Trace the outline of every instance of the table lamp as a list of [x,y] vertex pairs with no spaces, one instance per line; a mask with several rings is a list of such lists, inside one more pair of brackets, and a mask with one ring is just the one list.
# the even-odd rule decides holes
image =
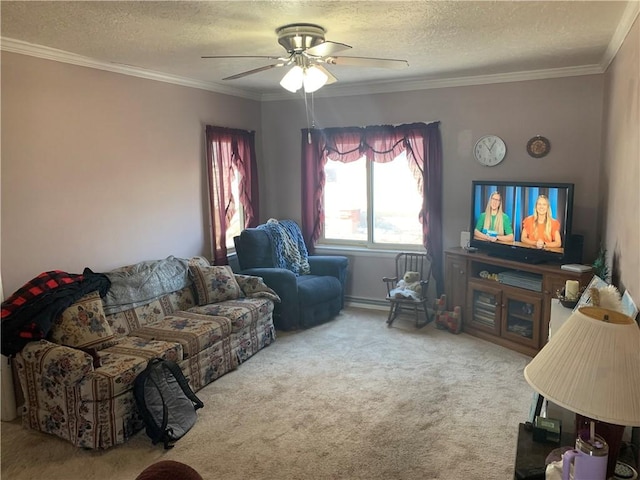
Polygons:
[[586,306],[576,310],[543,348],[524,369],[524,377],[533,389],[547,399],[566,409],[595,422],[595,432],[604,438],[609,446],[609,456],[607,466],[607,478],[611,478],[614,472],[625,426],[640,426],[640,329],[634,320],[620,312],[597,307]]

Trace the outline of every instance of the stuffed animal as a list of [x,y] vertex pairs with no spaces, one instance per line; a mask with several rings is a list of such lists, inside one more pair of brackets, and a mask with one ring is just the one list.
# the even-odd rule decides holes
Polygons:
[[452,333],[457,334],[461,332],[462,323],[461,310],[461,306],[456,306],[453,311],[446,311],[446,295],[443,294],[436,303],[436,328],[446,330]]
[[402,279],[397,282],[396,288],[392,289],[389,296],[396,298],[412,298],[416,300],[421,300],[422,288],[420,280],[420,273],[413,271],[407,271],[404,275]]

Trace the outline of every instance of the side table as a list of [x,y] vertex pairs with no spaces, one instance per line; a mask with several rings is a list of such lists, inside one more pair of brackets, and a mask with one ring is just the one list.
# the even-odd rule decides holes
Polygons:
[[532,431],[527,431],[524,423],[520,423],[519,426],[514,473],[514,480],[545,480],[546,458],[553,450],[561,446],[570,446],[575,444],[575,434],[571,428],[565,428],[564,423],[561,435],[561,440],[560,444],[548,443],[542,443],[533,441],[533,435]]
[[[523,422],[519,424],[518,436],[514,472],[514,480],[545,480],[546,458],[553,450],[562,446],[573,446],[575,443],[575,428],[568,422],[563,422],[563,427],[560,444],[533,442],[533,431],[527,431]],[[637,468],[636,455],[633,448],[623,444],[619,453],[618,460],[625,463],[633,468]]]

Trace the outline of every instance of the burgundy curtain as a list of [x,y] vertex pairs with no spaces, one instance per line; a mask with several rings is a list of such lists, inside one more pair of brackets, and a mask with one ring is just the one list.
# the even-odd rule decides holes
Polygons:
[[256,227],[259,218],[257,164],[255,149],[255,132],[207,125],[206,130],[206,156],[211,222],[211,232],[214,260],[215,265],[227,265],[226,233],[229,222],[236,210],[236,201],[233,197],[231,186],[235,168],[240,175],[239,188],[239,201],[244,209],[245,227]]
[[409,167],[423,193],[423,205],[420,213],[423,235],[423,244],[432,257],[434,277],[436,281],[438,296],[443,292],[442,199],[442,151],[439,121],[428,124],[418,123],[395,126],[381,126],[314,129],[303,129],[301,138],[302,164],[302,233],[309,249],[313,251],[316,241],[320,238],[324,219],[323,194],[325,183],[324,168],[328,158],[347,163],[366,156],[367,160],[377,162],[390,162],[406,149]]

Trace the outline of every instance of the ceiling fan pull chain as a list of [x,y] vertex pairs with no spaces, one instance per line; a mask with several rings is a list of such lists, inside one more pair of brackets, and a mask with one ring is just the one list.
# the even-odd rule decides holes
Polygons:
[[308,144],[312,144],[311,137],[311,130],[309,118],[309,109],[307,99],[307,92],[303,88],[303,92],[305,104],[305,110],[307,122],[308,129],[307,130],[307,136]]

